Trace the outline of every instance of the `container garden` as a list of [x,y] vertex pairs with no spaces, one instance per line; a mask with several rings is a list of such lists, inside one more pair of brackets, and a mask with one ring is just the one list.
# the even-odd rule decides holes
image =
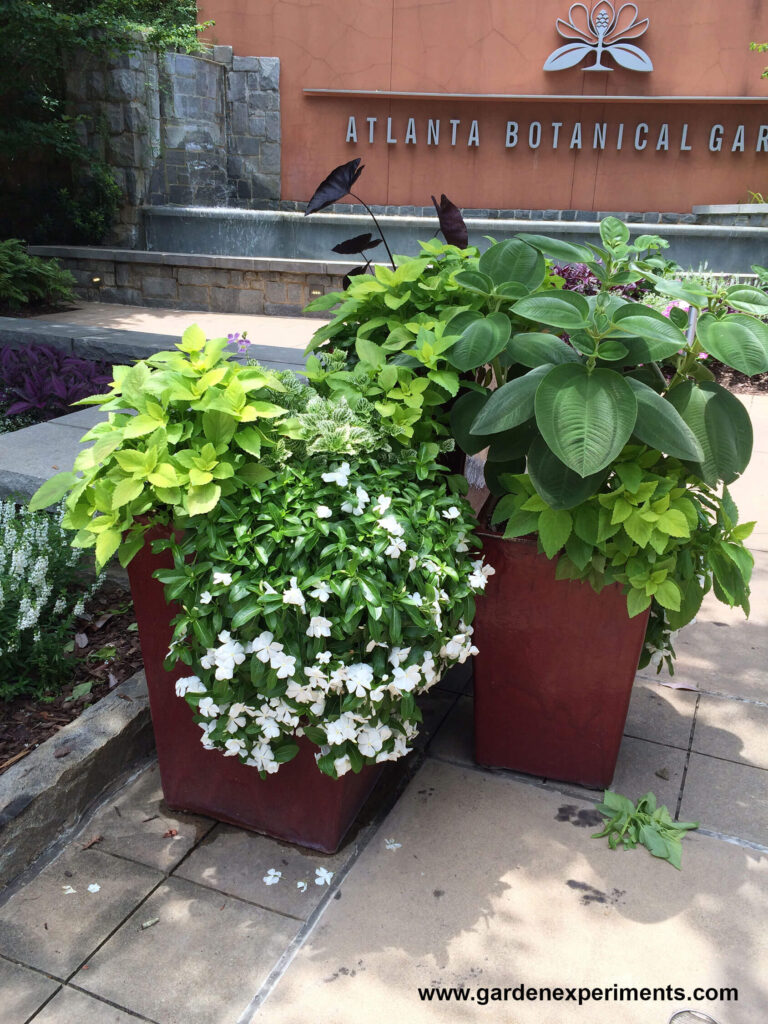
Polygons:
[[474,636],[479,650],[474,662],[475,760],[481,764],[593,787],[608,788],[613,777],[637,666],[644,642],[648,611],[630,619],[621,589],[616,583],[598,594],[585,582],[556,579],[556,564],[538,551],[535,538],[508,539],[487,533],[482,535],[484,554],[497,573],[477,607]]
[[167,529],[155,527],[146,534],[146,543],[127,567],[143,656],[164,799],[171,809],[196,813],[327,853],[335,853],[386,766],[368,766],[358,774],[350,773],[337,780],[319,773],[308,741],[301,742],[298,755],[275,774],[262,779],[253,768],[201,746],[200,731],[175,691],[175,682],[187,672],[183,663],[168,671],[163,666],[173,634],[171,621],[181,610],[177,604],[166,602],[163,584],[152,575],[158,570],[173,567],[170,552],[151,553],[151,540],[170,534]]
[[171,807],[197,812],[321,850],[335,850],[387,763],[407,756],[421,720],[417,697],[436,683],[447,668],[472,654],[473,595],[485,586],[486,569],[474,554],[472,508],[447,487],[438,444],[413,442],[407,421],[392,425],[363,395],[371,380],[360,374],[339,393],[318,392],[293,376],[235,363],[224,352],[226,339],[208,341],[198,328],[190,328],[174,352],[159,353],[133,367],[117,367],[110,394],[92,399],[112,415],[85,436],[96,443],[78,456],[73,471],[47,482],[32,502],[40,508],[69,491],[65,523],[78,531],[72,543],[94,549],[100,565],[115,553],[129,570],[147,675],[165,798]]

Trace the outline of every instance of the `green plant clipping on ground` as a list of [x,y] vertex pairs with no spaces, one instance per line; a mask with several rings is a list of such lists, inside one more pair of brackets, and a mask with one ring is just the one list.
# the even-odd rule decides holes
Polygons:
[[71,635],[75,617],[83,612],[83,601],[99,587],[101,580],[89,584],[84,574],[82,553],[69,547],[70,535],[61,525],[62,509],[54,510],[53,514],[31,512],[8,501],[0,501],[0,701],[22,696],[43,696],[69,680],[64,650]]
[[602,802],[596,805],[596,809],[606,819],[604,828],[601,832],[593,834],[593,838],[608,837],[609,848],[616,849],[621,845],[627,850],[643,844],[654,857],[666,860],[676,868],[681,870],[682,840],[687,832],[699,828],[699,823],[683,822],[673,820],[666,806],[657,807],[657,799],[652,792],[639,799],[636,806],[631,800],[607,789]]

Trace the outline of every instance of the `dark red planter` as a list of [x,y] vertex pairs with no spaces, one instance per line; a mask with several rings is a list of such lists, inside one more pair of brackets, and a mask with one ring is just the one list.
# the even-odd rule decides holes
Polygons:
[[153,528],[147,535],[147,543],[129,564],[128,569],[147,680],[164,799],[171,809],[198,813],[286,841],[330,853],[335,852],[379,778],[384,766],[368,766],[359,774],[350,773],[335,781],[317,770],[312,745],[302,739],[298,757],[280,767],[279,772],[262,780],[255,769],[242,764],[238,759],[202,748],[200,731],[185,700],[175,695],[175,680],[194,671],[180,662],[171,673],[162,668],[172,635],[170,623],[179,608],[165,603],[163,585],[151,576],[156,569],[172,567],[171,553],[151,554],[149,540],[167,535],[167,529]]
[[536,541],[528,538],[508,541],[492,534],[482,537],[485,557],[496,571],[478,604],[474,638],[480,653],[475,658],[475,756],[478,763],[595,787],[609,787],[614,773],[633,684],[644,639],[648,613],[629,619],[625,597],[617,584],[606,588],[598,595],[586,582],[555,580],[556,562],[538,553]]

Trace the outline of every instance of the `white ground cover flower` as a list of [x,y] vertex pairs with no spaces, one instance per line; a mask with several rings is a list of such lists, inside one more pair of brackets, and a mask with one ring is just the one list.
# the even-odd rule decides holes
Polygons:
[[328,619],[321,616],[312,616],[306,632],[307,636],[319,638],[324,637],[330,637],[332,622]]
[[221,571],[215,571],[213,574],[213,583],[228,586],[232,584],[232,575],[229,573]]
[[341,487],[347,488],[348,484],[348,480],[350,472],[350,463],[344,462],[334,470],[322,474],[322,480],[327,483],[334,483]]
[[282,599],[285,604],[300,606],[303,612],[305,608],[305,599],[303,594],[297,584],[297,577],[293,576],[290,580],[290,585],[287,589],[283,591]]
[[333,514],[332,509],[325,505],[318,505],[315,510],[316,516],[321,519],[327,519],[331,518]]
[[310,597],[323,603],[327,602],[331,596],[331,592],[330,588],[326,582],[322,580],[314,589],[309,592]]
[[451,506],[449,509],[445,510],[441,513],[443,518],[447,520],[454,520],[459,518],[461,514],[460,509],[456,506]]
[[175,692],[178,697],[183,697],[188,693],[206,693],[206,686],[198,676],[191,676],[178,679],[175,685]]

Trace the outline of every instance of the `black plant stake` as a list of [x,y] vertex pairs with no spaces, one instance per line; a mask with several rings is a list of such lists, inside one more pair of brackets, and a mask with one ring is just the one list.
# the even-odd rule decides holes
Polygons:
[[373,220],[387,251],[393,270],[395,266],[394,258],[378,222],[370,207],[357,195],[350,191],[364,169],[364,165],[360,166],[361,158],[357,158],[347,163],[336,167],[319,185],[306,207],[305,216],[321,210],[339,200],[348,194],[361,203]]

